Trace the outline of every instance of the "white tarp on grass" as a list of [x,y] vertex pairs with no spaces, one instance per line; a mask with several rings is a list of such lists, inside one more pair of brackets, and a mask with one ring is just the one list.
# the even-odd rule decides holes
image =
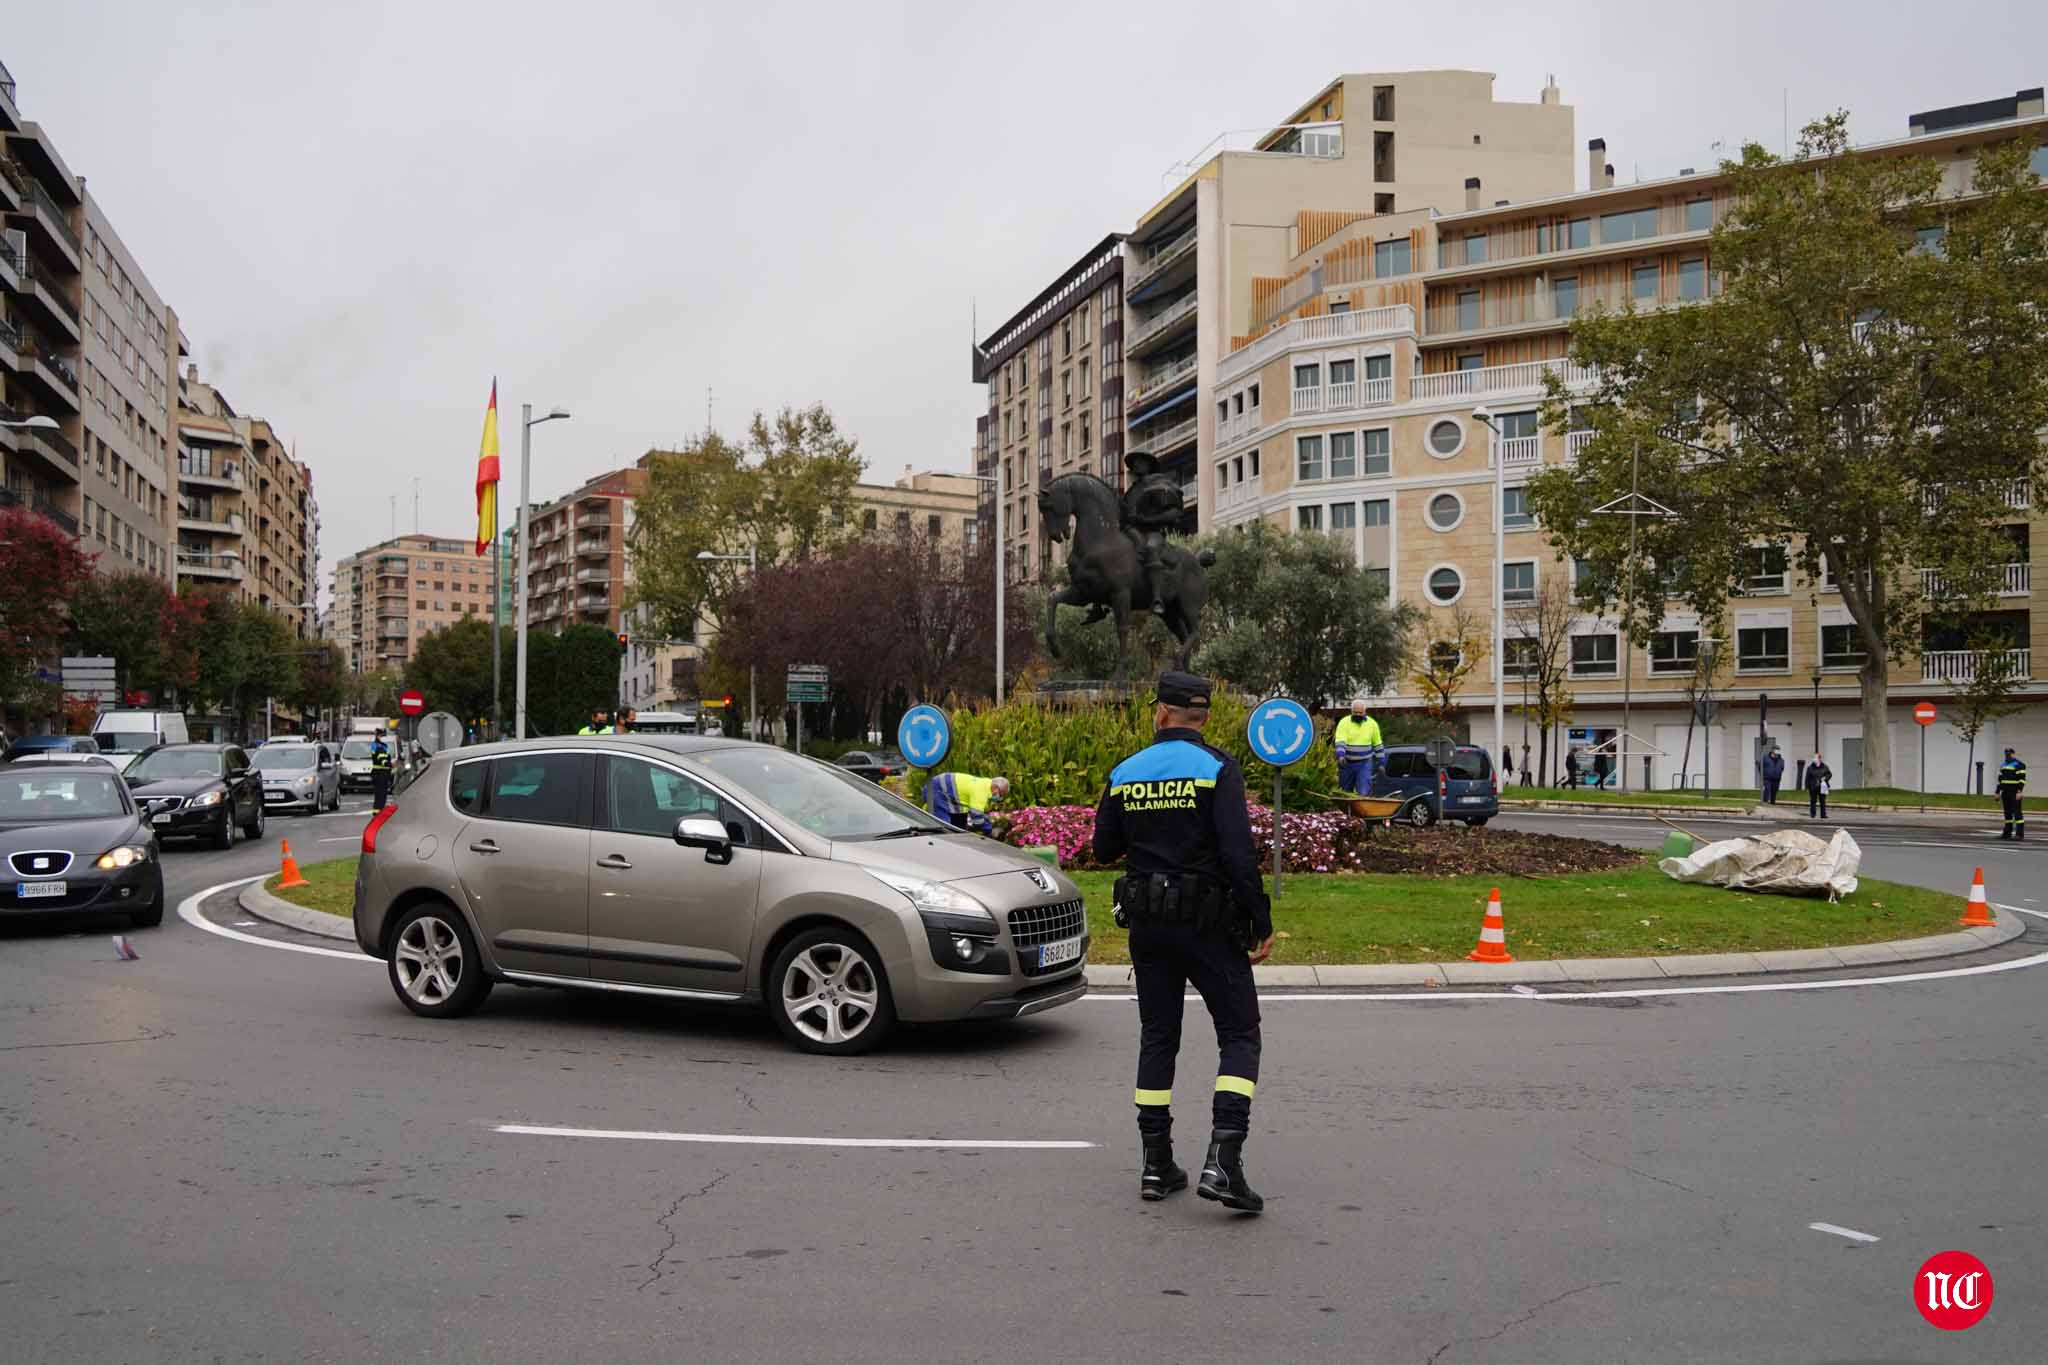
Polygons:
[[1698,848],[1688,857],[1661,859],[1659,868],[1676,880],[1754,891],[1788,894],[1826,893],[1831,901],[1855,892],[1861,850],[1846,829],[1838,829],[1828,842],[1800,830],[1775,830],[1759,836],[1718,841]]

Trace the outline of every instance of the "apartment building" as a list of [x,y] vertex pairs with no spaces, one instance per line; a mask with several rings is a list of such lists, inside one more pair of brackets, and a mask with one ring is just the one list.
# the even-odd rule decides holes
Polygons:
[[1018,580],[1026,582],[1045,571],[1044,537],[1033,525],[1036,494],[1054,479],[1077,471],[1096,474],[1121,488],[1125,399],[1122,375],[1124,236],[1111,232],[973,350],[972,382],[986,384],[987,413],[977,419],[975,458],[979,520],[993,534],[995,498],[1003,497],[1007,563]]
[[244,436],[252,461],[245,471],[244,562],[251,576],[246,588],[256,602],[290,621],[301,639],[313,635],[316,606],[318,515],[310,470],[300,463],[267,419],[244,416],[236,424]]
[[629,503],[645,489],[647,476],[643,462],[599,475],[564,497],[534,507],[528,514],[527,612],[530,628],[558,633],[572,623],[586,622],[619,631],[626,578],[626,555]]
[[[1495,199],[1482,174],[1455,211],[1376,213],[1333,228],[1327,199],[1299,205],[1294,255],[1242,282],[1253,309],[1204,387],[1204,416],[1218,434],[1202,477],[1204,529],[1263,519],[1277,527],[1342,535],[1395,598],[1420,605],[1438,630],[1462,605],[1491,625],[1495,590],[1507,604],[1506,660],[1490,659],[1464,689],[1475,742],[1493,745],[1491,700],[1497,675],[1516,705],[1532,647],[1516,624],[1550,575],[1575,575],[1528,513],[1525,482],[1538,467],[1571,462],[1584,437],[1539,428],[1546,374],[1586,384],[1567,358],[1569,321],[1592,304],[1676,307],[1708,299],[1716,286],[1707,235],[1731,204],[1719,171],[1616,185],[1601,141],[1587,146],[1589,189]],[[1820,748],[1843,786],[1862,780],[1861,651],[1833,582],[1804,582],[1776,552],[1759,549],[1746,595],[1733,606],[1721,650],[1724,709],[1711,734],[1690,724],[1685,690],[1701,645],[1700,621],[1673,603],[1651,650],[1629,648],[1611,621],[1589,614],[1572,624],[1569,673],[1577,710],[1561,740],[1576,745],[1610,744],[1619,732],[1623,688],[1632,695],[1629,785],[1745,781],[1764,728],[1758,696],[1768,696],[1770,732],[1790,756]],[[1929,636],[1921,658],[1892,668],[1890,736],[1896,782],[1959,791],[1965,780],[1965,743],[1943,722],[1929,730],[1923,775],[1910,710],[1922,698],[1941,708],[1978,662],[1958,641]],[[1962,191],[1978,144],[2017,136],[2048,143],[2039,89],[2007,100],[1914,116],[1915,136],[1863,150],[1928,154],[1945,164],[1950,188]],[[2041,656],[2048,615],[2035,605],[2030,561],[2043,533],[2023,480],[2009,493],[2013,547],[1999,621],[2027,646],[2028,691],[2048,698]],[[1980,759],[2005,743],[2048,744],[2048,707],[2032,705],[1977,740]],[[1520,750],[1527,726],[1510,711],[1505,739]],[[1383,705],[1414,706],[1420,699],[1399,685]],[[1386,269],[1388,242],[1401,243],[1395,269]],[[1485,404],[1499,435],[1473,417]],[[1495,559],[1496,516],[1505,552]],[[2048,178],[2048,148],[2035,165]]]
[[391,538],[338,560],[333,573],[332,640],[345,650],[351,672],[403,671],[422,637],[473,616],[489,621],[494,617],[489,556],[476,557],[473,540],[411,534]]
[[81,209],[83,255],[81,313],[66,324],[82,327],[81,390],[81,543],[98,552],[101,571],[143,571],[165,579],[173,576],[171,523],[175,492],[171,423],[175,377],[167,310],[92,194],[85,192]]

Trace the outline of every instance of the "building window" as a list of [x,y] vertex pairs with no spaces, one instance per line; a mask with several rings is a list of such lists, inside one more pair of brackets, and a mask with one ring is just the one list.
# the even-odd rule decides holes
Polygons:
[[1782,627],[1738,628],[1737,635],[1737,666],[1739,672],[1782,672],[1787,670],[1789,661],[1789,629]]
[[1427,434],[1427,444],[1432,455],[1442,458],[1448,458],[1455,455],[1462,449],[1465,442],[1465,433],[1462,424],[1454,419],[1444,418],[1432,424]]
[[1502,567],[1502,593],[1504,602],[1528,602],[1534,600],[1536,593],[1536,565],[1533,560],[1504,563]]
[[1438,492],[1428,500],[1425,511],[1426,520],[1433,529],[1442,532],[1451,531],[1461,524],[1465,509],[1461,499],[1455,492]]
[[1364,463],[1361,472],[1366,476],[1385,475],[1390,473],[1391,432],[1387,427],[1363,431]]
[[1293,368],[1293,387],[1298,391],[1318,389],[1320,382],[1320,365],[1316,363],[1297,364]]
[[1314,481],[1324,478],[1324,439],[1320,434],[1297,437],[1297,480],[1302,481]]
[[865,532],[872,533],[876,531],[878,523],[877,511],[871,508],[863,510],[862,517],[862,527]]
[[1579,280],[1577,276],[1565,276],[1552,281],[1551,290],[1554,315],[1559,318],[1570,318],[1576,316],[1579,304]]
[[1559,242],[1561,249],[1575,250],[1589,247],[1591,243],[1591,218],[1579,218],[1560,225],[1559,232]]
[[1464,237],[1465,261],[1468,264],[1482,263],[1488,259],[1488,242],[1486,233],[1469,233]]
[[927,533],[929,537],[936,540],[942,536],[942,517],[937,514],[930,514],[927,519]]
[[1689,258],[1680,261],[1678,274],[1679,296],[1680,300],[1696,300],[1705,298],[1707,290],[1707,276],[1706,263],[1703,258]]
[[1527,529],[1534,526],[1535,520],[1528,507],[1527,489],[1524,485],[1504,488],[1502,493],[1503,529],[1514,530]]
[[1459,330],[1476,329],[1480,324],[1480,309],[1481,293],[1477,290],[1462,290],[1456,294],[1456,316],[1455,327]]
[[1329,301],[1328,310],[1330,316],[1341,316],[1347,314],[1351,311],[1351,302],[1347,299],[1340,298]]
[[1384,278],[1409,274],[1412,270],[1411,243],[1408,237],[1376,243],[1374,247],[1374,278]]
[[1618,675],[1618,638],[1612,633],[1594,634],[1574,634],[1571,638],[1571,652],[1570,673],[1576,677],[1610,677]]
[[1298,507],[1298,529],[1302,531],[1320,531],[1323,526],[1323,507],[1313,505]]
[[1356,432],[1331,432],[1328,437],[1329,467],[1329,477],[1333,479],[1347,479],[1357,477]]
[[1651,238],[1657,235],[1657,212],[1653,207],[1601,215],[1601,242],[1606,244]]
[[1633,298],[1640,302],[1655,302],[1659,295],[1659,266],[1655,264],[1635,266],[1631,273]]
[[1691,673],[1695,667],[1698,651],[1699,631],[1660,631],[1653,636],[1649,652],[1649,669],[1655,674]]
[[1351,359],[1341,359],[1328,362],[1328,378],[1332,386],[1354,384],[1356,377],[1356,361]]
[[1340,532],[1349,534],[1355,531],[1357,523],[1357,504],[1350,502],[1333,503],[1329,507],[1329,528],[1333,533]]
[[1426,579],[1426,591],[1431,600],[1441,605],[1453,604],[1462,594],[1464,586],[1462,576],[1456,567],[1448,565],[1439,565],[1430,571]]
[[1519,636],[1503,640],[1503,675],[1508,678],[1538,676],[1540,654],[1538,640],[1524,636]]
[[1390,502],[1385,499],[1375,499],[1364,502],[1364,525],[1368,528],[1389,526],[1390,522]]
[[1073,329],[1071,317],[1062,323],[1061,334],[1062,356],[1064,358],[1071,355],[1073,346]]
[[1712,200],[1707,198],[1687,201],[1684,207],[1685,231],[1701,231],[1710,230],[1712,223]]
[[1915,242],[1913,249],[1915,253],[1940,256],[1945,254],[1945,244],[1946,228],[1942,226],[1935,226],[1917,229],[1914,234]]
[[1459,353],[1455,358],[1455,367],[1458,372],[1467,372],[1485,368],[1485,354],[1480,351]]
[[1867,660],[1867,654],[1858,628],[1852,624],[1822,625],[1820,629],[1821,651],[1822,668],[1861,668]]
[[1783,593],[1786,589],[1786,554],[1783,546],[1750,547],[1745,556],[1745,563],[1748,571],[1743,591],[1752,595]]

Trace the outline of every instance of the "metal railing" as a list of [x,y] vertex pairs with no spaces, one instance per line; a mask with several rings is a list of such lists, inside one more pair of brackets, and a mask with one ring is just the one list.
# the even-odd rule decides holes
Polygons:
[[1410,305],[1400,304],[1300,319],[1281,325],[1227,357],[1219,372],[1219,383],[1229,382],[1266,363],[1273,357],[1299,345],[1318,344],[1380,336],[1412,335],[1415,331],[1414,312]]
[[1216,507],[1218,512],[1234,509],[1255,501],[1262,491],[1259,484],[1249,478],[1230,485],[1220,490],[1217,497]]
[[1196,245],[1197,231],[1191,227],[1186,233],[1150,253],[1136,275],[1126,286],[1126,293],[1134,292],[1187,254]]
[[1132,453],[1143,451],[1159,452],[1167,450],[1195,437],[1198,433],[1198,418],[1191,417],[1167,427],[1157,428],[1142,435],[1133,432],[1131,440]]
[[1542,439],[1539,435],[1500,438],[1493,443],[1497,457],[1504,468],[1522,467],[1540,464],[1542,459]]
[[[1921,657],[1921,681],[1932,682],[1966,683],[1974,680],[1980,667],[1987,656],[1987,651],[1956,650],[1924,652]],[[2031,678],[2031,649],[2021,648],[2009,652],[2013,657],[2017,677]]]
[[[1996,595],[2003,597],[2029,595],[2031,590],[2031,564],[2026,562],[2011,562],[2001,566],[2000,582],[1995,590]],[[1936,569],[1922,569],[1920,573],[1922,592],[1927,597],[1941,599],[1949,595],[1946,575]]]
[[1126,346],[1127,352],[1166,330],[1193,313],[1197,306],[1198,294],[1190,293],[1137,327]]
[[1199,364],[1199,356],[1191,353],[1181,359],[1142,373],[1138,379],[1138,385],[1125,400],[1126,413],[1142,407],[1146,401],[1157,393],[1180,383],[1195,372]]
[[69,319],[75,329],[82,329],[82,320],[78,309],[58,290],[57,281],[50,278],[48,272],[40,268],[31,260],[22,260],[18,271],[24,284],[54,305],[59,312]]
[[1545,386],[1545,375],[1557,373],[1567,385],[1578,386],[1594,383],[1596,376],[1592,368],[1562,358],[1416,376],[1411,383],[1410,397],[1417,402],[1520,392],[1541,393]]
[[1569,431],[1565,438],[1565,458],[1567,464],[1575,464],[1584,448],[1590,443],[1596,433],[1589,430]]
[[[2000,481],[1999,493],[2007,507],[2017,510],[2028,510],[2031,506],[2031,483],[2027,478]],[[1922,489],[1923,508],[1930,513],[1936,510],[1943,500],[1946,484],[1934,484]]]
[[14,162],[15,175],[11,178],[17,187],[23,191],[24,199],[68,246],[73,256],[82,256],[82,247],[78,235],[72,228],[65,212],[42,186],[36,177]]
[[1320,387],[1298,388],[1292,390],[1290,412],[1294,415],[1335,412],[1390,404],[1393,400],[1392,378],[1383,377],[1357,381],[1343,381]]
[[1254,407],[1219,424],[1217,438],[1219,445],[1230,443],[1257,432],[1262,428],[1261,408]]
[[21,444],[39,446],[46,454],[76,472],[80,469],[80,456],[76,447],[60,433],[46,428],[23,428],[17,432]]

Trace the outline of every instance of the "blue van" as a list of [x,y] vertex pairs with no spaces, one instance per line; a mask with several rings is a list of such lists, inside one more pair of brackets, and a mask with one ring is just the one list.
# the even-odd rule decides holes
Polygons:
[[1432,766],[1422,745],[1387,747],[1372,781],[1370,796],[1407,798],[1395,817],[1423,829],[1442,819],[1463,821],[1472,828],[1484,826],[1500,809],[1494,769],[1489,754],[1482,748],[1462,746],[1455,750],[1449,764],[1441,771]]

